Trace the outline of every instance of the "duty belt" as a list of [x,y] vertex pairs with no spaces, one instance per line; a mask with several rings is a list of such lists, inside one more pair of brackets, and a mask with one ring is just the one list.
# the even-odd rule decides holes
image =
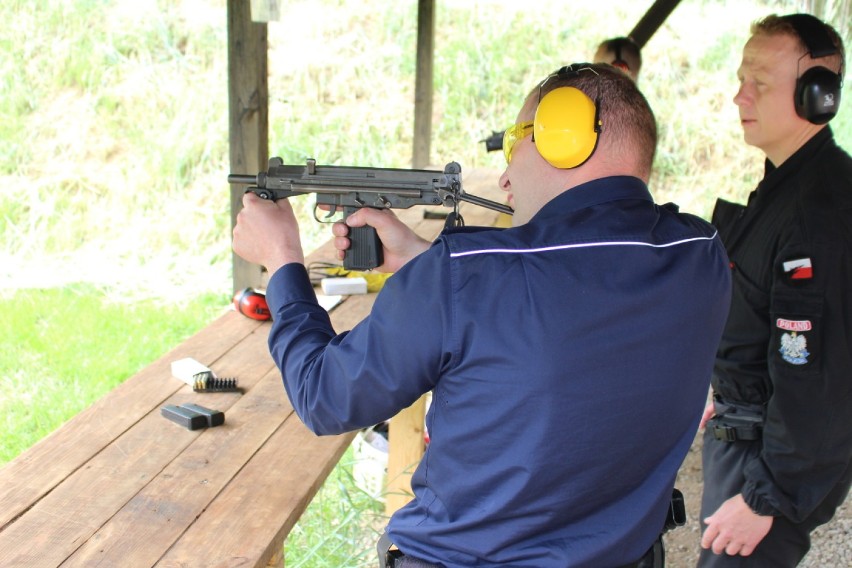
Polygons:
[[718,440],[726,442],[745,441],[751,441],[760,439],[762,435],[762,427],[764,420],[764,414],[762,406],[758,405],[733,403],[714,397],[714,403],[716,414],[708,423],[714,436]]
[[760,439],[762,428],[758,425],[735,426],[727,424],[713,424],[712,430],[714,437],[718,440],[727,442],[742,441],[751,441]]

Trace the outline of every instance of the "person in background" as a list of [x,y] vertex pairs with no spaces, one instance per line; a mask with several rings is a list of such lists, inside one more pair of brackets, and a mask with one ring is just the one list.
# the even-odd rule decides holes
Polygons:
[[656,123],[650,108],[632,80],[609,65],[575,64],[548,76],[526,96],[514,126],[505,131],[503,150],[508,165],[498,181],[514,210],[511,228],[465,227],[445,230],[433,244],[419,238],[389,210],[362,208],[334,226],[335,244],[345,255],[349,227],[374,225],[383,243],[385,264],[379,269],[395,272],[377,296],[370,314],[349,332],[336,333],[317,299],[305,268],[297,221],[287,200],[267,201],[247,192],[233,235],[233,249],[246,260],[264,265],[271,275],[266,297],[274,318],[268,342],[294,409],[309,428],[319,435],[339,434],[384,422],[431,390],[433,394],[426,421],[431,441],[411,480],[414,499],[391,517],[379,551],[382,567],[636,567],[652,562],[667,514],[676,474],[693,440],[708,390],[713,361],[730,300],[728,259],[714,228],[704,220],[655,203],[647,187],[656,145]]
[[741,85],[735,97],[746,143],[765,152],[765,175],[744,206],[718,200],[713,216],[730,257],[733,288],[731,310],[718,352],[712,380],[713,398],[702,419],[704,488],[701,514],[703,529],[699,567],[796,567],[810,548],[810,531],[830,520],[847,495],[852,477],[852,159],[836,143],[828,123],[839,109],[845,51],[837,31],[811,15],[797,14],[781,17],[774,15],[753,23],[737,74]]
[[642,63],[641,50],[637,43],[629,37],[616,37],[603,41],[598,47],[592,60],[596,63],[606,63],[620,69],[629,75],[634,81],[638,81],[639,74]]
[[[597,48],[593,61],[595,63],[604,63],[609,64],[623,71],[636,82],[642,61],[640,48],[630,37],[618,37],[603,41]],[[499,151],[502,147],[503,131],[496,130],[481,141],[485,143],[486,151]]]

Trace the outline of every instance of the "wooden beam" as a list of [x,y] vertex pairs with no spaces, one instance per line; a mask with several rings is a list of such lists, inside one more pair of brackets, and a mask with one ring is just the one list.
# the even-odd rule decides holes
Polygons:
[[[267,64],[267,24],[252,22],[250,4],[242,0],[227,0],[228,28],[228,74],[229,120],[230,173],[253,174],[266,169],[268,158],[268,87]],[[233,291],[249,287],[263,288],[264,284],[264,273],[261,267],[247,262],[233,253]],[[235,226],[237,214],[242,207],[243,186],[232,186],[230,192],[231,214],[231,228]]]
[[656,0],[641,19],[632,30],[629,35],[641,49],[647,42],[663,23],[679,3],[680,0]]
[[278,21],[281,19],[280,14],[280,6],[279,0],[250,0],[251,19],[255,22],[261,22]]
[[418,21],[415,96],[415,108],[412,167],[416,169],[423,168],[430,164],[430,156],[433,90],[434,86],[433,75],[433,65],[435,18],[435,0],[418,0]]

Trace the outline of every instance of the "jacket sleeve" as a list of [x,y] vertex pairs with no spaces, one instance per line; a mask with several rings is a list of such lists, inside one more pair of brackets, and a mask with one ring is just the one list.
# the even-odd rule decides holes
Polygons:
[[269,338],[270,351],[282,374],[284,385],[294,409],[308,428],[317,434],[337,434],[373,425],[391,417],[433,388],[439,374],[442,357],[446,322],[440,291],[448,289],[443,279],[440,251],[432,248],[412,261],[385,282],[383,290],[379,293],[370,314],[350,331],[337,334],[333,329],[327,312],[319,306],[304,266],[299,264],[285,265],[271,277],[266,295],[273,315],[273,323]]
[[746,466],[743,496],[752,509],[763,515],[782,515],[795,522],[801,522],[820,504],[847,472],[852,454],[852,306],[852,250],[848,238],[835,233],[833,238],[811,238],[805,245],[784,245],[776,258],[770,309],[771,333],[767,356],[773,391],[768,403],[761,455]]

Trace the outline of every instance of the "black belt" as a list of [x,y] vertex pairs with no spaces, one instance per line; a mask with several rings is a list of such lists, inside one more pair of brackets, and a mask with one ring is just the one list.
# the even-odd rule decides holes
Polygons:
[[738,426],[719,424],[714,424],[712,430],[715,439],[726,442],[743,441],[751,441],[760,439],[762,430],[760,426],[754,425]]
[[716,395],[714,399],[714,403],[716,415],[707,423],[716,440],[727,442],[744,441],[752,441],[761,439],[765,412],[764,406],[760,405],[727,401]]
[[[432,563],[416,558],[404,555],[401,551],[395,549],[391,551],[392,543],[385,532],[380,539],[377,546],[380,560],[379,568],[443,568],[442,565]],[[617,568],[660,568],[664,566],[664,557],[662,537],[658,538],[651,547],[639,560]]]
[[431,563],[411,556],[407,556],[399,550],[395,548],[386,531],[380,538],[377,544],[377,549],[379,560],[379,568],[444,568],[440,565]]

